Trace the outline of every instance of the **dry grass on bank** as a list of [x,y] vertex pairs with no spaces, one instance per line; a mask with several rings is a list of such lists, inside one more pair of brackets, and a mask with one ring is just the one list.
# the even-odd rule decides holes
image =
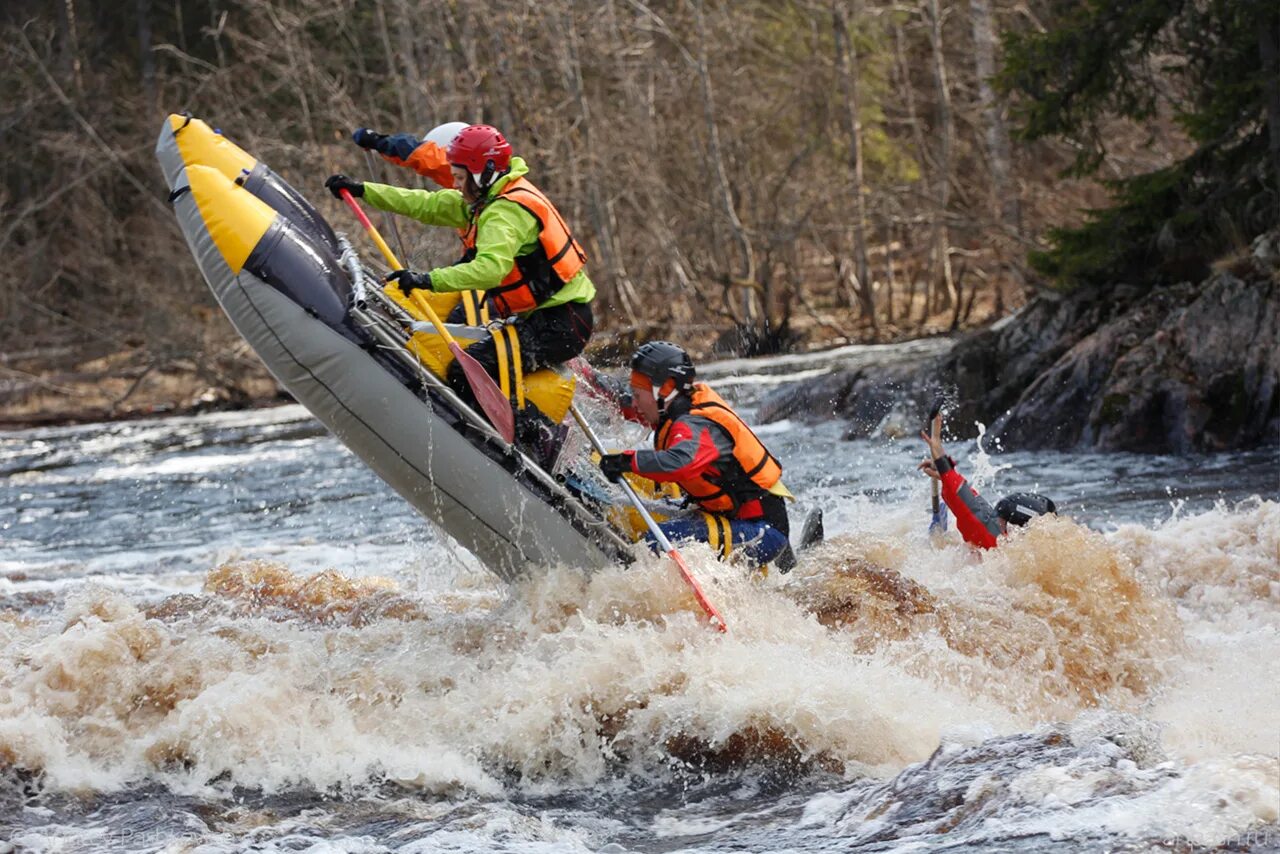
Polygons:
[[[187,357],[163,360],[143,346],[111,349],[109,345],[53,346],[0,355],[0,429],[132,419],[205,411],[275,405],[291,399],[219,313],[210,311],[203,320],[210,358],[199,360]],[[700,360],[713,357],[712,343],[728,337],[728,331],[708,326],[689,330],[617,326],[597,330],[588,354],[603,365],[623,361],[636,342],[666,336],[685,343]],[[790,321],[798,352],[870,341],[870,328],[845,308],[818,304],[799,309]],[[897,323],[880,322],[877,341],[887,343],[948,333],[955,315],[952,310],[932,314],[922,324],[923,292],[917,294],[909,312],[901,294],[896,302]],[[960,310],[965,317],[958,327],[961,331],[989,323],[998,317],[993,293],[984,289]]]

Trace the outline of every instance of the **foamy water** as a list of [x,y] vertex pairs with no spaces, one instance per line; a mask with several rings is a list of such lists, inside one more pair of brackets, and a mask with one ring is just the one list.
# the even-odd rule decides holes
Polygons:
[[0,515],[0,764],[10,784],[0,804],[0,837],[23,850],[339,850],[343,851],[930,850],[961,845],[1059,851],[1153,845],[1275,844],[1280,783],[1280,504],[1274,491],[1252,489],[1259,460],[1276,471],[1275,453],[1215,460],[1173,471],[1167,461],[1066,454],[982,457],[962,444],[953,450],[985,494],[1040,484],[1074,512],[1034,524],[988,555],[927,539],[927,484],[911,472],[919,448],[907,441],[840,442],[838,425],[770,429],[803,506],[825,505],[829,542],[805,554],[791,575],[759,577],[690,546],[685,554],[731,626],[726,636],[706,630],[676,573],[660,558],[586,577],[569,566],[506,588],[420,520],[297,409],[35,432],[0,437],[4,500]]

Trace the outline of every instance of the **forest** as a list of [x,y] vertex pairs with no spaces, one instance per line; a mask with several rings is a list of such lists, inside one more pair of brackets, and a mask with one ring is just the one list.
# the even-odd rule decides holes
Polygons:
[[[38,388],[57,394],[87,377],[110,376],[116,406],[156,373],[183,371],[235,398],[253,395],[247,379],[264,373],[219,312],[194,266],[169,209],[152,150],[164,116],[187,110],[218,127],[301,189],[340,230],[359,229],[320,186],[330,172],[426,187],[416,175],[378,163],[373,176],[349,136],[355,127],[420,134],[445,120],[491,123],[502,129],[577,231],[599,290],[597,353],[605,362],[639,339],[659,335],[687,342],[698,355],[772,353],[854,342],[887,342],[978,327],[1004,316],[1038,293],[1193,282],[1218,258],[1280,222],[1280,10],[1262,0],[1151,0],[1129,4],[1057,0],[542,0],[536,3],[469,0],[136,0],[132,3],[13,0],[3,10],[4,153],[0,174],[0,337],[0,405]],[[455,238],[406,221],[398,225],[415,268],[451,262]]]

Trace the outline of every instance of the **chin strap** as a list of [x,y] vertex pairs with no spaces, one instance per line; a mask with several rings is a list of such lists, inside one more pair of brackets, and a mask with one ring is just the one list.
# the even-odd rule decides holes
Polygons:
[[665,421],[670,420],[671,416],[669,415],[673,402],[677,402],[681,396],[682,390],[678,388],[662,397],[655,396],[655,402],[657,406],[659,428]]

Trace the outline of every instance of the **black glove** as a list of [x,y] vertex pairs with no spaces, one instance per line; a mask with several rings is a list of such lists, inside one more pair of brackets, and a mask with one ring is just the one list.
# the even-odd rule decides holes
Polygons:
[[353,180],[342,174],[336,174],[331,176],[326,180],[324,185],[331,193],[336,198],[341,198],[340,190],[347,189],[354,197],[363,197],[364,187],[363,182]]
[[611,482],[616,483],[620,481],[624,473],[632,472],[633,453],[626,452],[603,455],[599,463],[599,467],[606,478]]
[[394,271],[387,276],[387,282],[395,281],[406,292],[420,289],[430,291],[432,287],[430,272],[416,272],[405,269]]
[[366,149],[376,149],[381,141],[387,138],[385,134],[378,133],[368,128],[362,128],[355,129],[352,135],[352,139],[357,146]]

